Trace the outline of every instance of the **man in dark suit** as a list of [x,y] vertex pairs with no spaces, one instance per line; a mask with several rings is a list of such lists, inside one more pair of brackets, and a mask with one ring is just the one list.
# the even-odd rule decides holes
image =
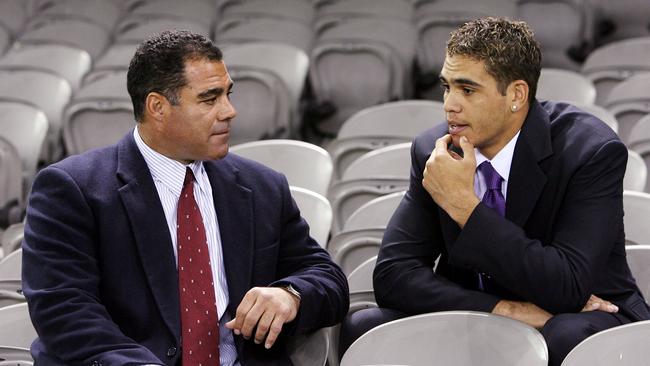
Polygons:
[[[467,310],[490,312],[519,320],[540,329],[548,344],[551,365],[559,365],[571,349],[588,336],[602,330],[635,321],[650,319],[650,311],[632,277],[625,258],[622,195],[627,151],[614,132],[598,119],[568,104],[536,101],[535,94],[541,59],[540,49],[526,23],[486,17],[470,22],[453,32],[447,44],[446,57],[441,74],[447,123],[427,131],[416,138],[412,146],[412,165],[409,189],[390,221],[386,230],[374,273],[374,289],[379,308],[356,313],[345,321],[343,333],[353,338],[375,325],[403,316],[436,311]],[[437,269],[431,271],[438,256]]]
[[235,111],[230,102],[232,83],[222,59],[221,51],[203,36],[181,31],[165,32],[142,43],[134,55],[128,71],[128,85],[138,126],[115,145],[72,157],[43,169],[35,180],[28,207],[23,254],[23,282],[32,320],[39,336],[32,346],[32,353],[38,365],[291,365],[285,346],[287,336],[306,333],[339,322],[348,310],[348,300],[346,276],[310,236],[307,223],[302,219],[283,175],[249,160],[228,153],[228,136]]

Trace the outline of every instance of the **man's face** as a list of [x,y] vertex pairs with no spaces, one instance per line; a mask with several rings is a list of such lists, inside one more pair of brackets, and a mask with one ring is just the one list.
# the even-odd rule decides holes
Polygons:
[[167,155],[171,158],[185,163],[195,160],[210,160],[222,158],[227,154],[231,119],[235,118],[236,112],[230,101],[229,95],[232,83],[224,63],[220,61],[213,61],[205,59],[198,59],[185,61],[185,75],[186,85],[178,91],[179,103],[171,106],[169,114],[165,121],[162,133],[167,141]]
[[460,147],[460,137],[464,136],[487,157],[491,159],[516,133],[519,127],[511,121],[512,117],[508,94],[502,96],[497,87],[497,81],[486,71],[484,62],[459,55],[451,56],[447,55],[440,77],[444,89],[444,107],[454,146]]

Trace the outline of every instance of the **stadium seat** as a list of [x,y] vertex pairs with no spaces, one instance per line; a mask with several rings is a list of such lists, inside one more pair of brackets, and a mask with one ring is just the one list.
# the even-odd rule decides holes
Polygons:
[[24,202],[23,175],[23,168],[19,153],[11,142],[4,137],[0,137],[0,231],[15,222],[19,221],[20,212]]
[[588,78],[577,72],[568,70],[549,68],[542,68],[538,83],[536,95],[537,99],[542,100],[563,101],[561,102],[575,103],[585,105],[591,105],[595,103],[596,97],[596,90],[594,85]]
[[353,212],[347,219],[344,224],[342,231],[348,231],[373,228],[385,228],[396,209],[404,196],[405,191],[401,191],[385,195],[374,199],[366,203]]
[[210,38],[210,28],[201,23],[189,20],[179,19],[155,18],[127,18],[116,26],[114,33],[115,43],[140,43],[155,34],[160,33],[166,30],[188,30],[205,36]]
[[279,20],[285,20],[302,23],[306,25],[311,25],[314,18],[314,6],[308,2],[303,0],[248,0],[244,1],[227,1],[219,7],[219,15],[221,20],[228,20],[240,18],[246,18],[250,19],[259,18],[275,18]]
[[620,83],[613,88],[605,102],[606,108],[612,112],[616,117],[619,123],[619,135],[626,144],[629,140],[631,131],[640,118],[650,113],[650,76],[650,72],[636,75],[630,77]]
[[347,277],[348,281],[349,291],[351,292],[366,291],[373,291],[373,272],[376,264],[377,256],[368,259],[353,270]]
[[304,188],[291,186],[290,189],[292,195],[300,211],[302,216],[310,226],[310,236],[316,240],[324,249],[328,240],[332,218],[332,210],[329,202],[324,196]]
[[57,19],[55,18],[81,19],[91,22],[100,26],[108,32],[111,32],[121,16],[121,9],[115,4],[110,1],[100,0],[51,0],[36,2],[34,10],[34,17],[31,19]]
[[230,20],[224,19],[218,22],[214,32],[217,45],[233,44],[238,45],[250,42],[268,42],[289,44],[309,54],[312,46],[313,36],[313,32],[309,24],[305,24],[301,22],[275,18],[239,18]]
[[648,224],[648,217],[650,217],[650,194],[641,192],[629,191],[623,191],[623,197],[624,219],[625,239],[626,245],[641,244],[650,244],[650,227]]
[[289,341],[287,346],[289,357],[294,365],[299,366],[325,366],[326,364],[330,346],[329,332],[329,328],[322,328],[314,332],[306,335],[293,336]]
[[627,245],[625,249],[626,253],[626,259],[631,272],[636,281],[636,283],[645,299],[650,298],[650,244],[644,244],[642,245]]
[[201,1],[184,1],[182,2],[170,0],[160,0],[158,1],[147,1],[136,3],[128,9],[128,14],[127,19],[165,19],[185,21],[202,25],[205,29],[212,29],[217,12],[213,4]]
[[[650,113],[637,122],[630,133],[628,140],[629,149],[633,150],[639,154],[645,163],[646,167],[650,170]],[[650,178],[645,185],[645,191],[650,192]]]
[[32,342],[37,336],[36,332],[32,326],[27,307],[27,302],[15,305],[7,306],[0,308],[0,345],[14,347],[29,348]]

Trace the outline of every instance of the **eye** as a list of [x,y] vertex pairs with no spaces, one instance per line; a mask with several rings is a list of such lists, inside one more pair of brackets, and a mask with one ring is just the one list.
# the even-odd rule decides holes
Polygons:
[[226,94],[228,98],[229,100],[230,98],[230,97],[233,92],[232,90],[229,90]]
[[463,93],[466,95],[471,95],[474,91],[473,89],[467,88],[463,88]]
[[208,104],[209,105],[213,105],[215,103],[216,99],[216,97],[213,97],[202,101],[202,103]]
[[442,90],[446,93],[449,92],[449,85],[444,83],[442,84],[441,85]]

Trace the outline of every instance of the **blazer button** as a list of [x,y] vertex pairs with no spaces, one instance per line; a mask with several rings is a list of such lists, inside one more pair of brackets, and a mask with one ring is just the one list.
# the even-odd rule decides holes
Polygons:
[[96,360],[94,362],[93,360],[92,366],[101,366],[104,365],[100,362]]
[[166,354],[167,356],[167,357],[171,358],[175,356],[177,352],[177,348],[173,346],[168,349]]

